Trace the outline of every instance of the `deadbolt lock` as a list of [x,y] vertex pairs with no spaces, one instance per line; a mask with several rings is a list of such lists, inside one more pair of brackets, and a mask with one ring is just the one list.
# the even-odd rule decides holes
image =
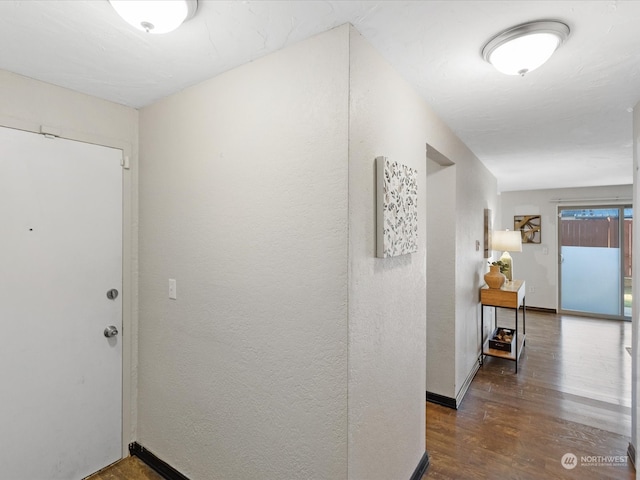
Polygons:
[[112,289],[106,292],[108,293],[106,294],[107,298],[111,300],[115,300],[117,298],[118,294],[119,293],[117,289]]

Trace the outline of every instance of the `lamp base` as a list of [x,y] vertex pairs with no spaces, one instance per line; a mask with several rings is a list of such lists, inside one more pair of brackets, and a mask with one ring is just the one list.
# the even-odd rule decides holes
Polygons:
[[513,274],[513,265],[512,258],[506,250],[502,255],[499,260],[508,266],[505,269],[504,274],[507,278],[508,281],[512,281],[513,277],[512,272]]

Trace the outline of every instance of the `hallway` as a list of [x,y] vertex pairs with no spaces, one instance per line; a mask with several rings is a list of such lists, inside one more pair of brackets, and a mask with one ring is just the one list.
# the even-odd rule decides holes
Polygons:
[[[531,312],[527,313],[527,338],[517,376],[512,362],[496,358],[488,358],[478,372],[459,410],[454,410],[427,402],[426,446],[432,462],[424,479],[502,479],[506,478],[531,479],[634,479],[636,474],[626,455],[631,433],[631,357],[625,348],[631,344],[631,322],[625,322]],[[576,456],[574,469],[564,468],[560,461],[566,453]],[[505,327],[512,318],[510,312],[499,311]]]

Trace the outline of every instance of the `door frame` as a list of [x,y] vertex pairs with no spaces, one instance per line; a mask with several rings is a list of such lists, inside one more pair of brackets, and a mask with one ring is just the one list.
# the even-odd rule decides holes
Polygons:
[[122,180],[122,312],[122,445],[121,459],[129,455],[128,447],[136,438],[136,386],[134,382],[134,373],[137,368],[137,362],[134,356],[133,346],[137,344],[137,271],[135,270],[138,256],[137,223],[137,162],[131,160],[137,158],[137,147],[126,141],[84,133],[53,125],[40,125],[0,115],[0,127],[14,129],[44,135],[50,135],[64,139],[113,148],[121,150],[123,155]]
[[[557,235],[557,253],[558,257],[557,261],[558,309],[558,313],[564,314],[606,319],[617,320],[631,321],[632,317],[624,316],[624,279],[623,275],[624,267],[624,210],[627,208],[633,208],[632,202],[620,202],[615,204],[607,203],[598,203],[570,204],[557,206],[557,221],[556,225]],[[621,315],[611,315],[562,309],[562,249],[561,226],[561,210],[575,210],[577,209],[618,209],[621,214],[618,227],[618,232],[621,252],[619,269],[621,277],[621,286],[620,309]]]

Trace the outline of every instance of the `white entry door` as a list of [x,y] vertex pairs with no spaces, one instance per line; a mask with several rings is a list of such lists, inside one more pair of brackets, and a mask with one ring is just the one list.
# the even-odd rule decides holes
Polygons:
[[[122,173],[119,150],[0,127],[0,478],[15,480],[79,480],[122,457]],[[107,338],[103,332],[112,325],[120,333]],[[108,298],[107,293],[112,290],[119,292],[115,298]]]

